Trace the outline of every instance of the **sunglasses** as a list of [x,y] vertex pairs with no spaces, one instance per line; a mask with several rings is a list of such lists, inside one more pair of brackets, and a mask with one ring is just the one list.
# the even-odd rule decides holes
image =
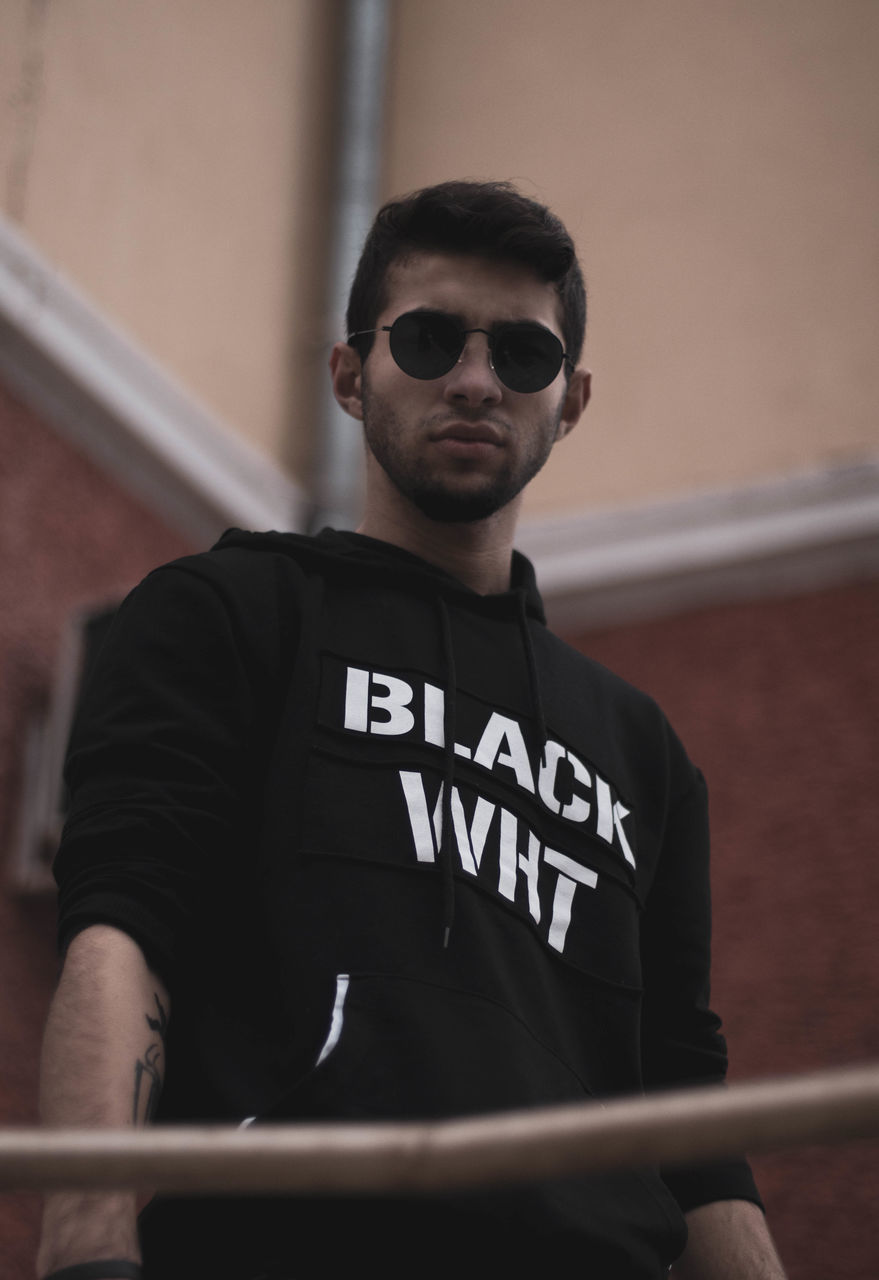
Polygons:
[[476,332],[487,334],[490,366],[501,382],[512,391],[530,393],[542,390],[553,382],[565,361],[573,367],[558,337],[545,327],[533,322],[499,323],[490,330],[479,328],[465,329],[460,319],[442,312],[425,310],[403,313],[389,326],[353,333],[348,336],[348,343],[357,347],[355,340],[382,331],[388,332],[391,353],[397,365],[409,376],[422,380],[436,379],[450,372],[462,356],[468,335]]

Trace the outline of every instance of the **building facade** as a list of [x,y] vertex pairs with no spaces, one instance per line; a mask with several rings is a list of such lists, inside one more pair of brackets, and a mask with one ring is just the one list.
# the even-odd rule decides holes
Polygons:
[[[350,235],[384,196],[455,175],[511,179],[562,214],[581,248],[591,298],[586,358],[595,376],[594,405],[535,485],[521,530],[556,625],[570,641],[658,697],[709,782],[714,837],[715,993],[730,1042],[734,1081],[879,1059],[877,947],[879,504],[877,187],[879,13],[869,0],[789,2],[556,0],[542,7],[515,0],[319,4],[316,0],[154,0],[142,5],[85,0],[0,0],[2,215],[0,234],[0,824],[3,856],[0,910],[0,988],[0,1124],[33,1121],[39,1038],[56,966],[46,864],[55,837],[57,764],[84,617],[116,600],[157,563],[209,545],[226,526],[308,528],[323,509],[327,465],[355,467],[356,436],[327,464],[326,440],[335,432],[323,389]],[[791,1276],[872,1280],[879,1260],[873,1208],[879,1188],[875,1141],[769,1155],[754,1163]],[[0,1259],[10,1280],[31,1274],[36,1198],[0,1199]],[[356,520],[356,485],[341,516]]]

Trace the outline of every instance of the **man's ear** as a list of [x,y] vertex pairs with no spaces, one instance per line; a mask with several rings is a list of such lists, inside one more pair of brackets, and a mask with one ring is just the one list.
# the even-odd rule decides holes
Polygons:
[[351,416],[360,421],[363,421],[362,368],[361,359],[355,348],[341,341],[334,344],[329,362],[334,395],[341,407]]
[[572,374],[569,381],[556,434],[556,441],[564,438],[576,425],[583,413],[589,401],[591,392],[591,373],[584,369],[576,369]]

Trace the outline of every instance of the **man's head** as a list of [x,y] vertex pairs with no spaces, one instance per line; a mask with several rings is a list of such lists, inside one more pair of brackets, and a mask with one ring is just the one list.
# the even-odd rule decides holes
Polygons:
[[514,523],[520,495],[559,441],[575,426],[589,398],[589,373],[577,367],[585,321],[585,294],[571,239],[552,213],[503,184],[455,182],[428,189],[384,206],[368,237],[351,294],[348,341],[335,343],[330,362],[336,398],[346,411],[363,422],[367,452],[367,516],[363,529],[376,528],[376,512],[395,513],[392,525],[420,514],[432,521],[462,524],[483,521],[501,512]]
[[[586,293],[573,242],[561,221],[548,208],[520,194],[507,182],[448,181],[388,202],[378,213],[366,241],[350,293],[347,315],[347,334],[370,332],[386,305],[389,272],[393,265],[416,253],[443,252],[514,263],[530,268],[540,279],[555,286],[561,305],[562,334],[571,369],[576,365],[581,353],[586,323]],[[365,359],[373,340],[358,339],[358,351]]]

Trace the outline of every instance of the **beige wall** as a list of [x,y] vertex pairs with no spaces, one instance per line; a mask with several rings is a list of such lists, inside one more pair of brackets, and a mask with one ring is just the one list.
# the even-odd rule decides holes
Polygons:
[[[874,213],[879,204],[879,6],[872,0],[427,0],[395,0],[389,82],[385,193],[460,174],[511,178],[561,212],[578,239],[592,293],[587,358],[595,373],[595,401],[582,425],[537,483],[529,508],[533,514],[639,500],[854,460],[879,448],[877,332],[879,286]],[[295,0],[0,0],[0,141],[4,210],[89,295],[198,395],[266,452],[302,468],[307,431],[309,381],[321,361],[319,271],[326,190],[326,105],[333,90],[335,4]]]
[[295,403],[291,350],[300,333],[292,301],[312,296],[315,149],[322,136],[321,70],[313,55],[326,41],[321,6],[300,0],[214,0],[0,0],[4,36],[0,71],[13,92],[2,96],[4,209],[57,265],[195,393],[271,455],[281,456]]
[[592,305],[587,357],[594,372],[594,405],[532,494],[531,511],[628,501],[680,490],[718,486],[858,457],[879,447],[879,259],[875,226],[879,197],[879,5],[871,0],[559,0],[539,5],[530,0],[397,0],[399,23],[387,181],[392,191],[459,174],[511,178],[554,206],[570,225],[584,258]]

